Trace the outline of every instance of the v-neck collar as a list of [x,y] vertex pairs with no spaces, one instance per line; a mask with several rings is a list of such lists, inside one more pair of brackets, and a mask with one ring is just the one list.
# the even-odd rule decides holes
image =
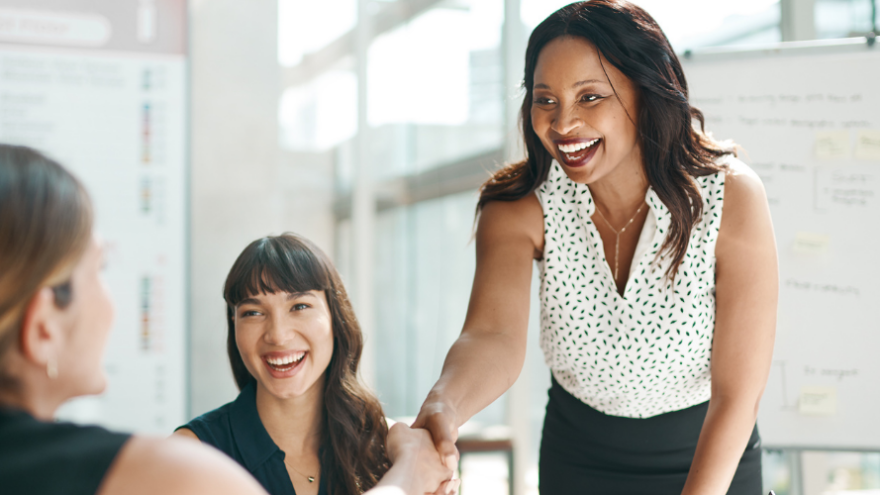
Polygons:
[[230,412],[232,434],[242,454],[245,465],[249,471],[254,471],[280,450],[266,430],[258,414],[256,404],[256,386],[255,381],[251,381],[241,392],[232,405]]
[[[266,471],[274,471],[280,469],[287,475],[287,470],[284,461],[286,455],[277,445],[268,433],[259,416],[256,404],[256,381],[251,381],[241,391],[239,395],[230,407],[230,419],[232,434],[241,454],[243,463],[247,470],[253,474]],[[327,489],[325,472],[323,470],[319,479],[318,495],[327,495]],[[271,495],[296,494],[293,484],[288,475],[287,480],[289,491],[285,490],[281,494],[271,491]],[[278,464],[265,470],[260,469],[268,462]],[[265,486],[264,480],[258,480]]]
[[605,256],[604,243],[592,219],[596,209],[596,205],[588,185],[572,181],[565,172],[557,161],[553,160],[546,184],[557,184],[556,189],[561,190],[564,186],[573,191],[570,202],[561,197],[555,199],[563,203],[557,206],[574,209],[577,217],[583,224],[585,231],[590,238],[597,251],[596,255],[602,262],[602,272],[606,282],[610,284],[614,297],[625,300],[632,289],[634,278],[644,265],[649,262],[650,257],[656,256],[662,246],[663,239],[668,231],[671,223],[671,217],[668,210],[659,197],[653,187],[649,185],[645,197],[645,201],[649,206],[655,220],[654,224],[655,230],[652,236],[651,246],[642,253],[638,260],[634,259],[630,266],[628,278],[622,294],[618,292],[610,264]]

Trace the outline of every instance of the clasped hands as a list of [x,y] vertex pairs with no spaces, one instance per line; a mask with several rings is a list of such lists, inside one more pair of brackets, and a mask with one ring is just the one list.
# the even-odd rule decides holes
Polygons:
[[446,406],[440,404],[434,405],[425,404],[413,425],[409,427],[402,423],[396,423],[390,428],[387,443],[387,451],[392,464],[411,474],[404,490],[407,494],[419,494],[450,495],[456,493],[461,479],[452,479],[458,464],[459,453],[455,445],[458,433],[454,418],[454,413]]

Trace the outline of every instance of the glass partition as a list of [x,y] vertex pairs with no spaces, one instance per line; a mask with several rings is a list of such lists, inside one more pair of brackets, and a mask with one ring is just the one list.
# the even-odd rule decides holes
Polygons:
[[503,134],[503,111],[502,66],[500,45],[504,3],[500,0],[465,0],[456,2],[440,2],[404,24],[377,37],[371,45],[368,55],[368,121],[371,127],[370,140],[373,144],[371,160],[376,179],[416,173],[501,147]]
[[[415,416],[428,392],[439,376],[447,351],[458,336],[464,323],[475,266],[475,247],[471,236],[477,196],[474,190],[402,207],[389,209],[379,214],[376,225],[377,255],[375,270],[376,312],[376,346],[387,359],[376,359],[376,387],[389,417]],[[499,400],[475,417],[474,421],[487,425],[505,423],[505,400]]]

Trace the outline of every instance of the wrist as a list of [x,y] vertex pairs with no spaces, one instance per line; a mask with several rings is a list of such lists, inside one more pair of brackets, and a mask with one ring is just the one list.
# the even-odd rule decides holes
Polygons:
[[405,454],[394,461],[391,467],[379,481],[376,486],[379,487],[395,487],[400,489],[405,493],[411,493],[413,488],[415,477],[415,460]]
[[456,427],[460,426],[459,420],[458,409],[454,403],[440,393],[432,391],[425,400],[421,406],[420,415],[430,415],[440,413],[447,417]]

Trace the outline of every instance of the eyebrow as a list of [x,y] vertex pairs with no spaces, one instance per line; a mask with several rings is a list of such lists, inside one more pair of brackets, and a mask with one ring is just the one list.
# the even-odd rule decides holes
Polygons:
[[[299,292],[289,293],[286,298],[288,301],[299,298],[304,297],[310,297],[315,298],[316,296],[311,292],[305,291],[307,292]],[[240,306],[248,304],[258,305],[262,303],[256,298],[252,297],[241,300],[236,306]]]
[[312,292],[308,291],[304,292],[301,292],[289,293],[287,297],[287,301],[303,297],[310,297],[314,298],[316,297]]
[[[576,88],[593,83],[597,83],[604,84],[605,81],[595,79],[586,80],[580,81],[576,83],[571,87]],[[534,84],[534,89],[551,89],[548,85],[542,83]]]

